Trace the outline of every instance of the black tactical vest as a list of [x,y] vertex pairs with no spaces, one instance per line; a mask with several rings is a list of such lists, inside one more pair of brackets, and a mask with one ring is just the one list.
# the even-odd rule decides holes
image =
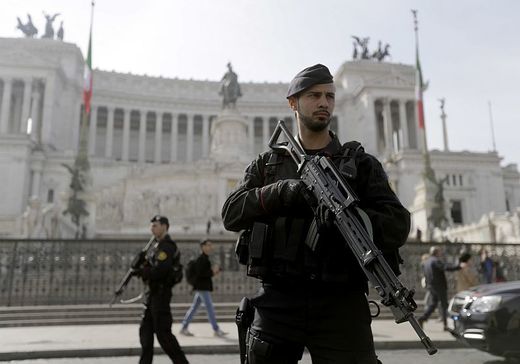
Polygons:
[[[311,223],[314,217],[311,208],[300,216],[275,217],[267,224],[255,223],[252,229],[246,232],[242,238],[242,246],[248,245],[249,254],[248,259],[242,259],[242,263],[248,262],[248,275],[261,279],[265,282],[274,282],[281,280],[306,278],[332,282],[357,282],[363,290],[366,280],[354,256],[344,245],[343,240],[333,226],[330,232],[321,232],[317,251],[313,251],[304,243],[308,236]],[[267,185],[282,179],[299,178],[295,164],[289,155],[275,151],[264,154],[263,184]],[[339,152],[331,157],[347,182],[355,189],[355,181],[357,174],[356,160],[364,151],[359,142],[350,142],[343,145]]]

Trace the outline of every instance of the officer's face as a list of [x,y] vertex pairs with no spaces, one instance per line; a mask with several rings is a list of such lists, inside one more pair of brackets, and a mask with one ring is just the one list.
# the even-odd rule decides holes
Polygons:
[[167,225],[163,224],[161,224],[158,222],[152,222],[150,228],[150,229],[152,233],[156,238],[160,238],[164,236],[166,234],[168,227],[167,229]]
[[206,255],[210,255],[212,253],[213,249],[212,243],[210,242],[208,242],[202,246],[202,250]]
[[319,132],[327,128],[329,124],[334,110],[335,102],[335,86],[332,84],[321,84],[315,85],[304,91],[297,97],[293,97],[289,98],[289,105],[297,114],[297,116],[302,126],[311,131]]

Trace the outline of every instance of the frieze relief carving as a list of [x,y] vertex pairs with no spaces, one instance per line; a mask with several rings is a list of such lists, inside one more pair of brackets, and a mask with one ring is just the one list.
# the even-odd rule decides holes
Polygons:
[[124,195],[121,188],[110,188],[102,191],[97,195],[96,218],[96,227],[102,229],[109,229],[120,224],[123,219],[123,201]]
[[122,186],[114,187],[102,191],[97,195],[96,224],[98,229],[110,230],[117,226],[141,226],[147,223],[152,215],[158,213],[166,215],[178,223],[185,221],[206,221],[208,216],[214,216],[217,212],[217,196],[207,188],[203,192],[197,188],[176,188],[175,192],[171,190],[158,190],[149,185],[144,189],[135,188],[135,186],[126,189]]

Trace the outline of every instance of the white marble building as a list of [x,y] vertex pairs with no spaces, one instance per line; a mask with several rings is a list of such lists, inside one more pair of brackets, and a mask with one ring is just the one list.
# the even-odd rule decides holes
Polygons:
[[[265,148],[278,119],[284,119],[293,127],[293,116],[285,101],[286,83],[241,83],[243,97],[238,100],[236,112],[222,112],[218,81],[180,80],[95,70],[91,120],[89,127],[89,155],[93,180],[89,235],[119,237],[147,234],[147,220],[156,212],[172,217],[174,234],[203,235],[210,220],[212,234],[224,233],[220,219],[220,209],[227,194],[241,176],[248,161]],[[38,236],[70,236],[72,226],[61,213],[69,190],[70,176],[62,164],[72,164],[78,148],[84,58],[75,44],[42,39],[16,39],[0,38],[0,170],[1,176],[0,237],[28,236],[28,220],[41,219],[45,228]],[[416,187],[420,181],[423,167],[421,139],[416,125],[414,96],[415,72],[413,66],[369,61],[352,61],[344,63],[336,73],[337,95],[336,115],[332,125],[343,141],[355,139],[363,143],[365,149],[383,161],[394,188],[405,205],[420,215],[420,207],[416,200]],[[520,205],[520,177],[516,165],[501,167],[501,157],[495,152],[486,153],[431,151],[432,164],[438,178],[449,176],[444,192],[449,220],[455,226],[477,222],[489,211],[501,215],[513,214]],[[34,202],[40,200],[41,207],[37,214]]]

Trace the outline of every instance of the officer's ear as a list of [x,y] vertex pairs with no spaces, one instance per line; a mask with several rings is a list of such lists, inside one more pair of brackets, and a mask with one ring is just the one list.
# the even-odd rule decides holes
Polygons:
[[297,109],[297,98],[296,96],[292,96],[288,98],[288,104],[292,111],[296,111]]

